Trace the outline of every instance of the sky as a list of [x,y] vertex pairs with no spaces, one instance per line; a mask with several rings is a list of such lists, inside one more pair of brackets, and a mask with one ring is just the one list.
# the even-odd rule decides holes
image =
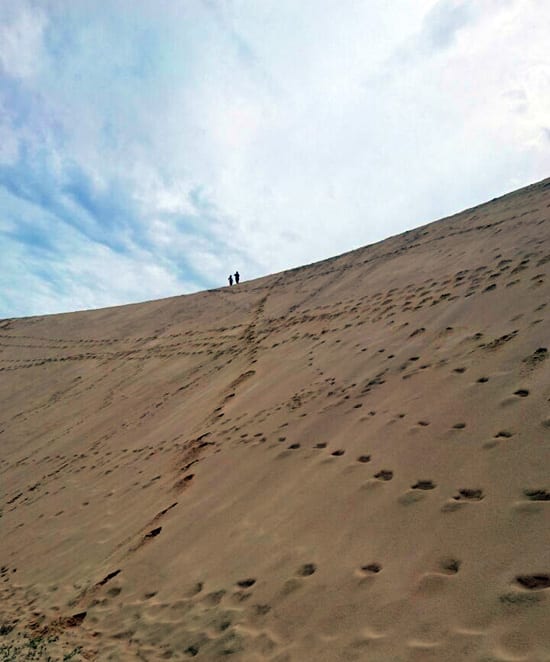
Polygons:
[[238,269],[245,280],[337,255],[465,209],[550,175],[550,2],[543,0],[151,0],[0,0],[0,318],[47,314],[142,301],[227,285],[228,275]]

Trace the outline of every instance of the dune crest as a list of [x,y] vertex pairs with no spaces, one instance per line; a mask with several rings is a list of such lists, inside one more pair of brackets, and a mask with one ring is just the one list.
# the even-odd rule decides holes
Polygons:
[[550,659],[550,323],[550,180],[546,180],[443,220],[326,261],[217,290],[109,309],[0,321],[0,477],[2,488],[0,575],[0,654],[11,646],[23,659],[32,646],[59,659],[90,660],[270,660],[277,662],[360,660],[504,661]]

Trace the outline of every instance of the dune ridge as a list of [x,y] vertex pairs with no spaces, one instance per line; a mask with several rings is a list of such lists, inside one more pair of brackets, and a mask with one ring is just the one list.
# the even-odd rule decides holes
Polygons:
[[168,299],[99,310],[0,321],[0,484],[2,489],[0,567],[0,656],[10,649],[23,657],[33,650],[56,659],[127,660],[250,660],[297,661],[550,660],[550,373],[549,348],[550,183],[548,179],[472,209],[332,259],[225,288]]

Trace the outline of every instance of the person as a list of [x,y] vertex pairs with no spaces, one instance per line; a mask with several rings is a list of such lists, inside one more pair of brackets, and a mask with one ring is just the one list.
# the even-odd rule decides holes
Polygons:
[[229,284],[229,286],[232,286],[233,284],[233,276],[230,274],[228,278]]
[[237,285],[239,284],[240,276],[239,272],[237,270],[234,275],[235,281]]

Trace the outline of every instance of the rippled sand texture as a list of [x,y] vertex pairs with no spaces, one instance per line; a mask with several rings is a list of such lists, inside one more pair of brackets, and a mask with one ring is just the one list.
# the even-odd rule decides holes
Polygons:
[[0,646],[26,647],[33,637],[60,659],[125,660],[376,661],[550,661],[550,282],[550,179],[475,208],[333,259],[228,288],[135,305],[78,313],[0,321],[0,483],[2,490],[0,561]]

